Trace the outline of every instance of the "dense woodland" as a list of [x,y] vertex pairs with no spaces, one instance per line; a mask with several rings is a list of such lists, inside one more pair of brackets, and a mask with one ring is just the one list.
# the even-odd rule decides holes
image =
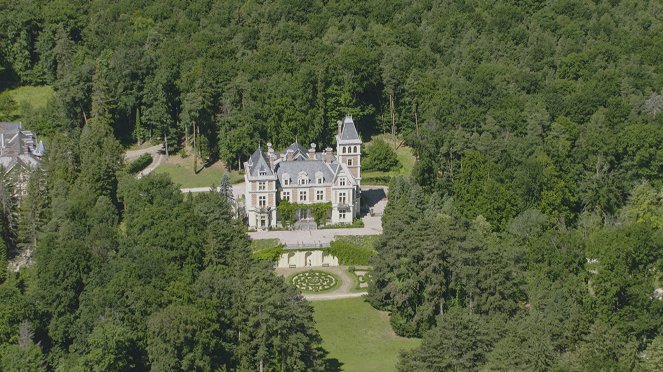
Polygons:
[[393,180],[369,296],[373,306],[390,311],[393,328],[398,334],[423,337],[422,347],[402,355],[399,370],[653,370],[663,364],[663,303],[654,293],[663,283],[663,4],[657,0],[461,1],[68,1],[0,0],[0,91],[19,85],[52,85],[57,93],[44,109],[25,108],[25,126],[49,139],[44,170],[32,178],[26,199],[19,205],[10,196],[11,186],[1,181],[2,239],[9,255],[34,248],[35,264],[17,274],[2,274],[0,313],[0,369],[13,371],[18,363],[34,370],[206,370],[212,368],[235,370],[296,370],[320,368],[324,356],[308,305],[295,290],[248,257],[246,238],[222,194],[188,198],[166,179],[152,176],[136,182],[123,174],[122,145],[166,141],[172,150],[191,147],[201,163],[220,160],[237,169],[262,139],[281,147],[294,141],[332,145],[337,120],[351,113],[364,139],[381,132],[394,133],[415,149],[417,160],[412,179]]

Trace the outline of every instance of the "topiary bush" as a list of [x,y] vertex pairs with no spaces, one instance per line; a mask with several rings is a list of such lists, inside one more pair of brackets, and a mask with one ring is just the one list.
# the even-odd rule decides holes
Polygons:
[[398,169],[400,165],[397,155],[393,148],[383,140],[379,138],[372,141],[367,147],[364,157],[362,159],[362,166],[364,171],[381,171],[386,172]]

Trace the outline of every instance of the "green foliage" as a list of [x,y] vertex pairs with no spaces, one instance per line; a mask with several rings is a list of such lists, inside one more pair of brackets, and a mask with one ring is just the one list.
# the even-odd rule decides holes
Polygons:
[[326,224],[329,211],[332,207],[330,202],[306,204],[293,203],[286,200],[281,200],[277,206],[277,211],[284,226],[288,227],[293,225],[295,221],[295,212],[299,209],[310,209],[317,226],[323,226]]
[[153,159],[151,155],[147,153],[142,155],[138,158],[129,163],[126,168],[129,174],[135,174],[141,171],[147,167],[152,163]]
[[440,318],[439,326],[426,333],[420,347],[408,352],[404,353],[398,367],[398,371],[447,370],[475,370],[482,365],[493,342],[488,324],[481,316],[474,315],[459,307],[453,307]]
[[209,367],[213,356],[218,345],[218,341],[214,338],[215,326],[213,314],[202,311],[193,306],[171,305],[149,317],[147,324],[148,331],[147,340],[147,349],[150,361],[151,367],[158,370],[169,370],[178,371],[201,370]]
[[284,251],[282,246],[277,246],[265,249],[253,252],[251,256],[253,259],[271,262],[276,262],[280,258]]
[[394,170],[401,166],[396,154],[392,147],[383,140],[379,138],[377,138],[370,143],[367,147],[364,155],[362,159],[362,170],[367,171],[381,171],[385,172]]
[[345,265],[369,265],[369,259],[376,254],[375,248],[358,245],[346,240],[336,240],[331,242],[331,246],[327,251],[330,255],[335,256],[339,259],[339,263]]

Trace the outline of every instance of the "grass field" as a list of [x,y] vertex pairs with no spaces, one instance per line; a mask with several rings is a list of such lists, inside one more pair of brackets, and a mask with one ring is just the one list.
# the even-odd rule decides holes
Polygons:
[[[219,162],[213,164],[208,167],[200,169],[196,174],[193,169],[193,159],[191,156],[184,158],[177,155],[171,155],[160,164],[154,171],[154,173],[164,173],[169,175],[174,183],[180,185],[184,188],[202,187],[206,187],[214,185],[218,186],[223,175],[226,171],[224,166]],[[231,183],[238,183],[243,181],[243,176],[236,171],[230,172]]]
[[[411,175],[416,159],[411,148],[402,144],[401,140],[388,134],[384,134],[373,137],[373,139],[380,138],[390,145],[396,151],[397,157],[401,165],[401,166],[398,170],[386,172],[378,171],[370,171],[362,172],[362,178],[368,179],[369,184],[371,179],[386,177],[407,176]],[[370,142],[365,145],[369,146]]]
[[13,113],[11,113],[13,120],[21,121],[24,114],[23,109],[28,105],[34,108],[40,108],[46,106],[47,100],[54,95],[54,90],[49,86],[24,86],[11,89],[0,93],[0,95],[8,95],[16,102],[17,106]]
[[328,301],[318,301],[312,302],[315,311],[314,316],[319,331],[323,339],[323,346],[329,353],[328,358],[339,362],[341,371],[358,371],[367,372],[374,371],[378,372],[394,371],[401,350],[411,349],[419,345],[420,340],[404,338],[396,335],[391,328],[387,313],[378,311],[373,308],[361,298],[354,298]]

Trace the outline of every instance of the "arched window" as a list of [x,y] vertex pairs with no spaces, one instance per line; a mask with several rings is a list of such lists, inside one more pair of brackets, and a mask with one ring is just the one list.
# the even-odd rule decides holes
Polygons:
[[346,147],[344,146],[342,146],[342,153],[345,154],[346,152]]
[[357,147],[358,146],[354,146],[353,151],[355,153],[357,153],[358,152]]

